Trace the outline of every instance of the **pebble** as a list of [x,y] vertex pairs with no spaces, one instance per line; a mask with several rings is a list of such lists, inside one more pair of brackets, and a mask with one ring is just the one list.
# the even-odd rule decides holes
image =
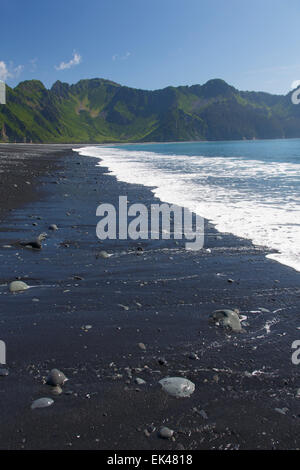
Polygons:
[[135,383],[139,385],[143,385],[146,384],[146,381],[140,378],[136,378],[135,381]]
[[139,344],[138,342],[138,346],[141,350],[145,351],[146,349],[146,347],[144,343],[140,342]]
[[110,257],[111,256],[113,255],[107,253],[107,252],[103,250],[104,251],[100,251],[97,255],[97,258],[103,258],[105,259]]
[[54,231],[58,230],[58,228],[56,224],[52,224],[47,228],[50,230]]
[[62,385],[68,380],[64,374],[64,373],[57,369],[52,369],[46,380],[46,383],[53,386]]
[[121,304],[119,304],[117,305],[123,309],[123,310],[128,311],[129,309],[129,307],[125,305]]
[[193,360],[198,360],[199,358],[197,354],[192,352],[192,353],[189,354],[189,358]]
[[8,369],[0,369],[0,377],[8,376],[9,374],[9,373]]
[[161,357],[162,358],[158,358],[158,364],[161,365],[166,366],[167,364],[167,363],[166,359]]
[[31,409],[42,408],[48,407],[52,405],[54,402],[54,400],[50,398],[46,397],[42,397],[44,398],[40,398],[34,401],[31,406]]
[[212,313],[211,317],[214,322],[218,325],[220,324],[225,327],[229,328],[233,331],[237,332],[241,332],[242,330],[240,319],[238,314],[235,310],[227,309],[221,310],[216,310],[216,311]]
[[284,415],[286,415],[287,411],[288,413],[288,408],[284,407],[285,408],[275,408],[275,412],[276,411],[281,414]]
[[14,293],[15,292],[19,292],[27,290],[29,287],[25,282],[21,281],[14,281],[9,284],[9,288],[10,292]]
[[159,435],[161,438],[168,439],[172,438],[175,432],[167,427],[161,427],[159,431]]
[[195,388],[195,384],[189,380],[185,378],[179,377],[168,377],[160,380],[159,382],[165,392],[174,397],[179,398],[185,398],[190,396],[194,392]]

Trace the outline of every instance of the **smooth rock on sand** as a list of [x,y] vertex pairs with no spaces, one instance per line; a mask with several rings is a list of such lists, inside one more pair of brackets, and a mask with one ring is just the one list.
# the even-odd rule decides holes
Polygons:
[[51,406],[54,402],[54,400],[50,398],[46,397],[42,397],[44,398],[40,398],[34,401],[31,406],[31,409],[43,408]]
[[52,369],[46,380],[46,382],[48,385],[55,386],[59,385],[60,386],[62,385],[68,380],[64,373],[57,369]]
[[49,230],[55,231],[59,229],[58,228],[56,224],[52,224],[49,226]]
[[190,396],[194,392],[195,388],[195,384],[189,380],[185,378],[179,377],[168,377],[160,380],[159,382],[165,392],[174,397],[179,398],[185,398]]
[[21,245],[27,248],[33,248],[31,249],[41,250],[42,248],[42,241],[46,239],[47,235],[46,233],[42,233],[34,240],[26,242],[20,242]]
[[146,384],[146,381],[140,378],[136,378],[135,381],[135,383],[139,385],[143,385]]
[[9,288],[10,292],[14,293],[15,292],[19,292],[27,290],[29,287],[25,282],[21,281],[14,281],[9,284]]
[[159,431],[159,435],[161,438],[168,439],[172,438],[173,434],[174,436],[174,431],[167,427],[161,427]]
[[106,259],[112,256],[112,255],[107,253],[107,252],[103,250],[101,251],[97,254],[97,258],[101,258]]
[[217,324],[219,324],[236,332],[238,332],[242,331],[242,328],[239,316],[237,311],[232,310],[228,309],[223,309],[225,310],[216,310],[216,311],[212,313],[211,317],[213,321]]

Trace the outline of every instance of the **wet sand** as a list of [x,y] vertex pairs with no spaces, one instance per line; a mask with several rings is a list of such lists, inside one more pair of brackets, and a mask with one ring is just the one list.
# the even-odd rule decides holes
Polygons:
[[[218,232],[206,222],[205,251],[187,252],[182,241],[99,241],[96,236],[96,209],[101,201],[117,204],[119,195],[127,195],[129,202],[142,202],[148,205],[156,201],[149,188],[119,182],[103,168],[96,168],[97,160],[76,155],[68,146],[19,146],[0,145],[1,190],[0,213],[0,339],[6,341],[8,377],[0,377],[1,409],[0,449],[69,449],[144,450],[247,449],[294,449],[300,447],[300,399],[296,397],[300,383],[298,366],[291,364],[292,342],[300,338],[298,323],[300,296],[300,274],[265,257],[267,250],[253,246],[249,241]],[[209,322],[210,312],[223,307],[237,308],[248,318],[242,323],[246,332],[238,334],[229,333]],[[194,382],[196,389],[190,398],[178,399],[166,395],[157,383],[165,376],[183,376]],[[42,381],[54,366],[63,371],[69,379],[59,397],[52,396],[50,387]],[[45,231],[48,235],[41,252],[36,252],[20,246],[19,241],[33,238]],[[20,294],[9,294],[8,283],[18,278],[34,287]],[[54,399],[52,407],[32,411],[30,406],[35,399],[48,396]],[[158,429],[164,425],[174,430],[174,439],[166,440],[158,437]],[[113,255],[108,260],[97,256],[102,249]],[[60,229],[53,232],[48,230],[49,224],[56,224]],[[144,379],[146,384],[136,385],[136,377]],[[146,345],[146,351],[139,348],[140,341]]]

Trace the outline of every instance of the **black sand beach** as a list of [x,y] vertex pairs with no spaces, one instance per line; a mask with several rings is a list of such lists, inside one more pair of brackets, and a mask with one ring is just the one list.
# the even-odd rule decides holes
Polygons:
[[[300,273],[265,258],[266,250],[254,246],[248,241],[217,232],[210,224],[206,224],[205,249],[198,252],[187,252],[182,241],[99,241],[96,236],[96,208],[102,201],[117,204],[119,195],[127,195],[129,202],[154,203],[154,197],[149,188],[119,182],[103,168],[95,168],[97,159],[78,156],[69,146],[1,145],[0,150],[0,216],[0,339],[6,342],[8,376],[0,377],[1,409],[0,449],[85,449],[128,450],[265,449],[300,449],[300,401],[296,392],[300,388],[299,367],[291,362],[292,341],[300,339],[298,324],[300,301]],[[227,307],[239,309],[247,318],[243,323],[245,333],[229,333],[209,322],[209,316],[214,310]],[[165,376],[183,376],[194,382],[196,388],[190,398],[174,399],[161,390],[158,381]],[[50,387],[42,382],[54,366],[63,371],[69,379],[60,396],[52,396]],[[37,237],[42,232],[49,234],[40,252],[24,248],[17,242]],[[8,283],[19,278],[34,287],[20,294],[10,294]],[[41,397],[52,397],[55,403],[48,408],[31,410],[32,401]],[[172,439],[162,439],[157,432],[164,424],[175,431]],[[102,249],[113,255],[108,260],[97,256]],[[59,229],[52,232],[48,230],[49,224],[56,224]],[[144,379],[146,383],[138,386],[136,378]],[[137,343],[145,343],[146,349],[142,350]]]

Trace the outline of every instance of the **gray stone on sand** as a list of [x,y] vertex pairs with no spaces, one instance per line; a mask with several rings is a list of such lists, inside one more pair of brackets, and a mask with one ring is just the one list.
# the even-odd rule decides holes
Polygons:
[[20,242],[21,245],[27,248],[29,248],[37,250],[41,250],[42,248],[42,241],[46,239],[47,235],[46,233],[41,233],[36,239],[31,241],[25,242]]
[[140,342],[139,344],[138,342],[138,346],[141,350],[145,351],[146,349],[146,347],[144,343]]
[[195,388],[195,384],[189,380],[185,378],[181,377],[168,377],[160,380],[159,383],[164,391],[170,395],[179,398],[186,398],[190,396],[194,392]]
[[284,415],[286,415],[288,411],[288,408],[286,407],[282,408],[275,408],[275,412],[276,411],[281,414]]
[[101,251],[97,254],[97,258],[101,258],[106,259],[110,257],[111,256],[113,255],[107,253],[107,252],[103,250]]
[[221,310],[216,310],[216,311],[212,313],[211,317],[214,322],[218,325],[222,325],[222,326],[230,329],[235,332],[241,332],[242,328],[239,316],[237,311],[229,309],[225,309]]
[[139,385],[143,385],[146,384],[146,381],[140,378],[136,378],[135,381],[135,383]]
[[167,366],[167,360],[165,358],[161,357],[159,358],[158,359],[158,364],[163,366]]
[[161,427],[159,431],[159,435],[161,438],[168,439],[172,438],[175,432],[167,427]]
[[189,358],[193,360],[198,360],[199,358],[197,354],[193,352],[192,351],[189,355]]
[[55,231],[59,229],[58,228],[56,224],[52,224],[49,226],[49,230]]
[[57,369],[52,369],[46,380],[46,382],[48,385],[55,386],[59,385],[60,386],[62,385],[68,380],[64,374],[64,373]]
[[25,282],[21,281],[14,281],[9,284],[9,288],[10,292],[15,293],[15,292],[19,292],[27,290],[29,287]]
[[51,398],[45,397],[41,398],[40,398],[34,401],[31,406],[31,409],[43,408],[51,406],[54,402],[55,401]]

